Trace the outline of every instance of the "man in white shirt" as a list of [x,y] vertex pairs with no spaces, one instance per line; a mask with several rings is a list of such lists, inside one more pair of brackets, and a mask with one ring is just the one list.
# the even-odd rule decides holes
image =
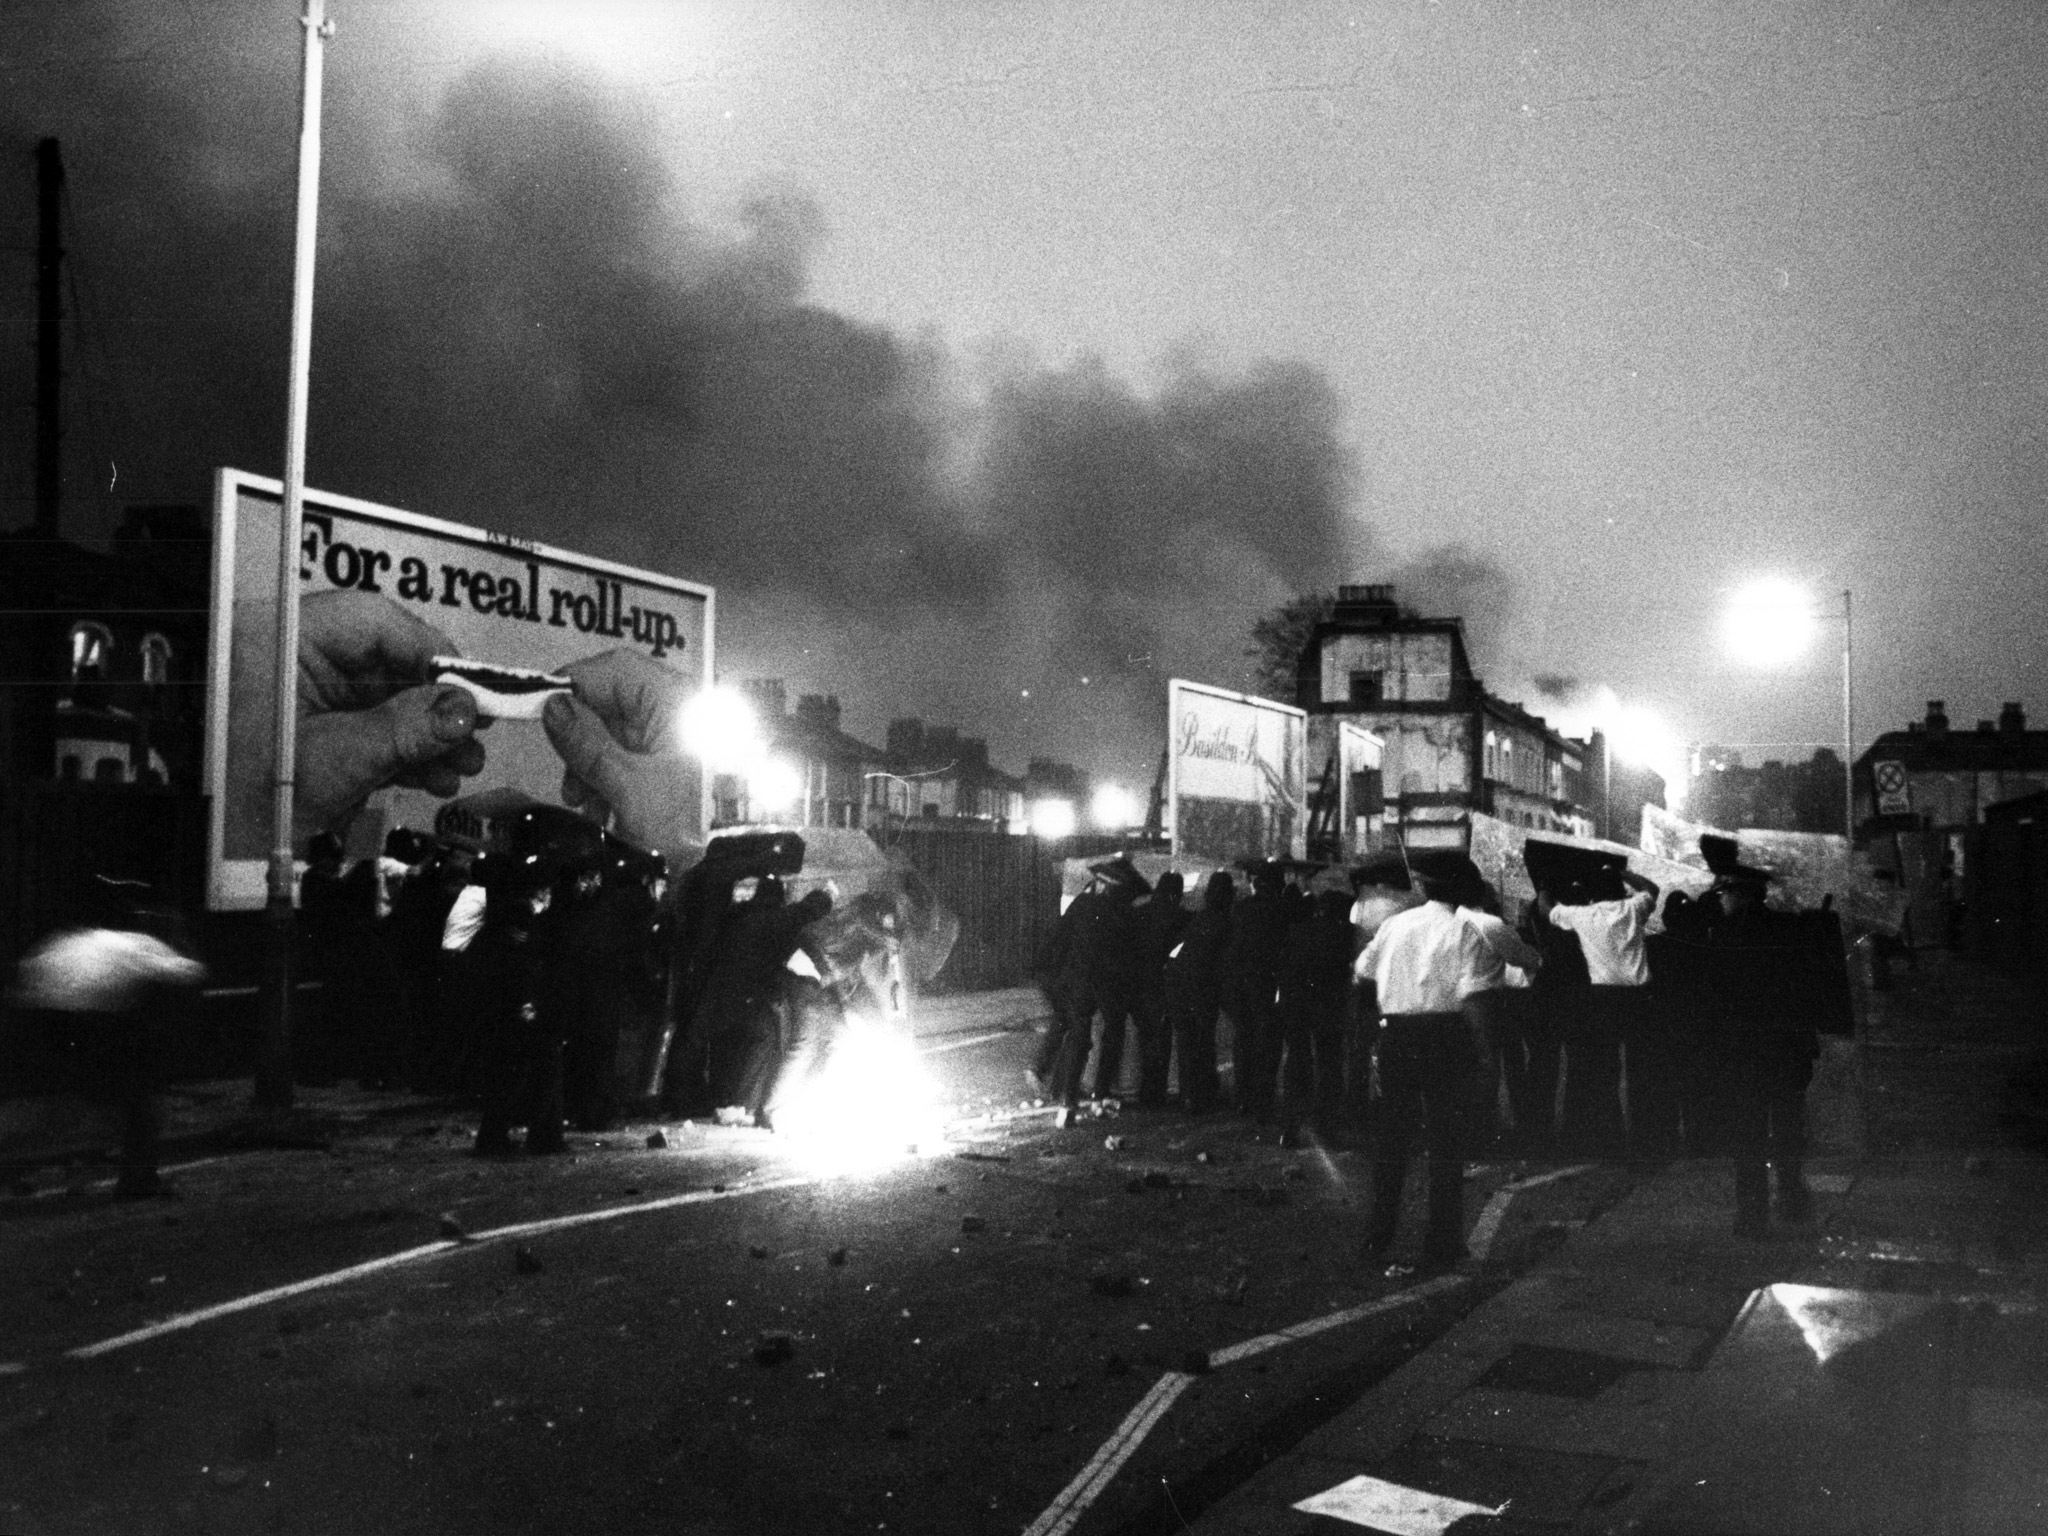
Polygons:
[[1643,1034],[1654,1022],[1645,1006],[1650,978],[1646,944],[1648,923],[1656,909],[1659,886],[1623,866],[1577,901],[1556,902],[1548,891],[1538,891],[1537,911],[1552,926],[1575,935],[1584,956],[1590,985],[1586,1005],[1567,1033],[1562,1133],[1574,1152],[1595,1156],[1619,1156],[1627,1146],[1621,1099],[1622,1053],[1625,1042],[1635,1041],[1642,1079],[1632,1096],[1640,1099],[1655,1074]]
[[1474,1057],[1471,1034],[1461,1010],[1465,996],[1498,958],[1479,931],[1460,914],[1457,901],[1482,881],[1477,869],[1463,853],[1433,850],[1413,855],[1412,868],[1426,904],[1386,918],[1354,965],[1355,977],[1372,985],[1380,1021],[1372,1060],[1378,1093],[1374,1130],[1373,1195],[1364,1252],[1368,1262],[1383,1262],[1392,1248],[1409,1156],[1419,1120],[1424,1128],[1429,1166],[1428,1221],[1422,1253],[1425,1266],[1445,1267],[1466,1257],[1462,1216],[1463,1153],[1462,1129]]

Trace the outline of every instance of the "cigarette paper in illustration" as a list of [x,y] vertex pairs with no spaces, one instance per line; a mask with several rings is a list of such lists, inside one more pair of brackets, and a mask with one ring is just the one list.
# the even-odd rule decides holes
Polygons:
[[473,693],[480,714],[493,718],[538,719],[549,696],[569,691],[572,682],[568,677],[525,668],[490,664],[451,655],[432,658],[436,683],[458,685]]

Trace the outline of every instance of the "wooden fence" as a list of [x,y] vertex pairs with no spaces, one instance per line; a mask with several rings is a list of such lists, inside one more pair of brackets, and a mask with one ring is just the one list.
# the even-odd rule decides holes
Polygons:
[[1059,914],[1060,866],[1038,839],[949,829],[906,829],[891,840],[960,920],[960,933],[950,958],[927,990],[937,993],[985,990],[1026,984],[1032,979],[1034,961]]

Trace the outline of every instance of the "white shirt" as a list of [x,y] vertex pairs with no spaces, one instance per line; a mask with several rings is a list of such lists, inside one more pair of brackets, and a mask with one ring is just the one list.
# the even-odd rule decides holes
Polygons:
[[466,952],[484,922],[486,904],[486,888],[476,883],[464,886],[452,905],[445,924],[441,947],[444,951]]
[[1380,1013],[1388,1015],[1458,1012],[1462,1000],[1486,969],[1487,948],[1477,929],[1465,921],[1456,908],[1436,900],[1394,915],[1383,922],[1354,965],[1355,977],[1375,983]]
[[1650,981],[1645,944],[1648,920],[1655,911],[1656,898],[1646,891],[1632,891],[1625,899],[1572,906],[1556,905],[1550,909],[1549,920],[1558,928],[1577,933],[1587,964],[1590,982],[1594,985],[1621,986],[1644,986]]
[[1542,954],[1523,940],[1501,917],[1477,909],[1461,908],[1460,914],[1479,934],[1485,946],[1482,971],[1471,988],[1472,992],[1527,988],[1532,984],[1530,974],[1542,965]]
[[1425,901],[1418,893],[1377,886],[1360,887],[1359,895],[1350,910],[1350,920],[1365,941],[1369,941],[1386,919],[1399,912],[1413,909]]

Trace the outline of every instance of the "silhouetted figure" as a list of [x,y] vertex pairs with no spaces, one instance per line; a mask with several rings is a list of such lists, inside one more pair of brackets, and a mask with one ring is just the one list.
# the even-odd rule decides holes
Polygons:
[[1162,984],[1173,1053],[1177,1059],[1178,1083],[1182,1107],[1193,1114],[1213,1110],[1221,1094],[1217,1063],[1217,1036],[1224,980],[1224,960],[1231,935],[1235,885],[1228,872],[1217,871],[1205,882],[1201,910],[1194,914],[1163,967]]

